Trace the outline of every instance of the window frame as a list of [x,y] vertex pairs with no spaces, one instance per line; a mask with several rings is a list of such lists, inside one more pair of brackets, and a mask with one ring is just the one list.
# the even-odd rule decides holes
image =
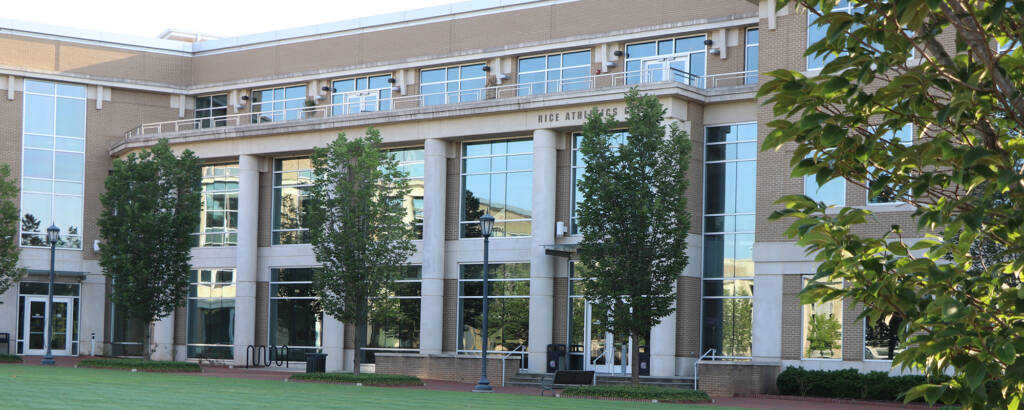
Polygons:
[[[755,26],[753,27],[748,27],[744,32],[744,71],[748,72],[744,77],[744,84],[747,85],[758,84],[759,77],[757,72],[759,69],[759,27]],[[753,48],[758,63],[756,67],[751,68],[750,65],[751,48]],[[753,43],[749,42],[751,31],[757,32],[758,37],[757,42]],[[756,71],[752,75],[749,71]]]
[[[574,91],[591,89],[590,79],[593,62],[593,50],[589,48],[584,48],[552,53],[545,53],[522,56],[516,59],[517,70],[516,75],[516,96],[529,96],[565,92],[564,87],[566,82],[573,84],[585,82],[585,87],[567,91]],[[519,71],[521,62],[525,59],[537,58],[544,57],[545,68],[540,70],[524,71]],[[587,52],[587,65],[564,66],[564,55]],[[521,82],[522,75],[544,73],[543,90],[539,92],[533,92],[538,82]],[[572,77],[567,81],[564,75],[565,70],[586,68],[586,75],[578,77]],[[547,65],[551,56],[559,56],[560,63],[558,68],[551,68]],[[553,80],[549,78],[549,73],[558,71],[560,78]],[[548,90],[552,82],[557,85],[554,91]]]
[[[311,162],[309,169],[300,169],[293,171],[283,171],[277,169],[278,161],[311,159],[311,156],[288,156],[286,157],[277,157],[273,158],[273,165],[271,185],[272,206],[270,210],[271,214],[270,228],[271,238],[271,246],[284,246],[309,245],[311,242],[285,243],[275,243],[274,234],[282,232],[299,232],[301,236],[303,231],[309,233],[309,228],[291,228],[283,229],[274,227],[274,214],[280,212],[281,202],[281,196],[277,194],[277,190],[286,188],[291,187],[296,187],[300,188],[313,186],[313,167]],[[309,171],[311,176],[309,184],[278,185],[276,181],[278,174]]]
[[[422,271],[422,264],[409,264],[410,267],[414,266],[419,268],[418,279],[410,279],[406,278],[394,280],[394,283],[418,283],[420,291],[418,295],[413,296],[395,295],[389,295],[387,299],[392,300],[419,300],[419,309],[421,316],[423,307],[422,300],[422,286],[423,282]],[[417,352],[421,349],[422,324],[421,317],[417,321],[417,338],[415,347],[405,348],[400,347],[396,348],[374,347],[362,346],[361,351],[365,354],[372,352]],[[370,319],[368,317],[365,338],[367,344],[369,343]]]
[[[192,248],[201,248],[232,247],[237,246],[237,227],[232,231],[228,226],[227,219],[225,219],[224,231],[220,232],[209,232],[202,231],[202,220],[199,227],[200,231],[191,233],[192,236],[196,238],[196,245]],[[203,246],[204,235],[214,235],[218,234],[225,235],[229,238],[233,232],[236,238],[234,244],[213,245]],[[214,168],[221,167],[228,169],[233,165],[236,172],[234,176],[239,177],[238,170],[239,163],[235,162],[226,162],[222,163],[215,163],[203,164],[200,168],[204,170],[208,167]],[[229,190],[215,190],[212,192],[207,192],[205,186],[203,186],[201,192],[204,197],[203,202],[207,194],[222,195],[228,195],[235,192],[236,209],[237,207],[238,195],[239,189]],[[230,209],[219,210],[227,216],[233,212],[237,220],[238,210],[231,211]],[[201,205],[200,212],[204,214],[210,211]],[[230,177],[231,175],[226,173],[223,177]],[[231,243],[229,239],[225,239],[225,243]],[[216,178],[215,174],[212,178]]]
[[[477,262],[459,262],[457,283],[458,289],[456,296],[457,301],[456,354],[460,355],[471,354],[479,354],[482,349],[465,349],[464,331],[460,330],[464,327],[464,309],[463,300],[482,300],[484,296],[463,296],[464,291],[463,282],[483,282],[483,276],[479,279],[463,279],[464,266],[483,266],[483,261]],[[488,295],[488,299],[510,299],[522,299],[527,301],[527,307],[531,298],[530,291],[530,284],[531,278],[529,274],[522,278],[490,278],[493,272],[488,272],[489,283],[502,282],[524,282],[528,285],[526,295]],[[531,261],[525,261],[491,261],[488,265],[524,265],[529,272]],[[525,362],[527,351],[502,350],[493,350],[488,348],[489,352],[502,354],[517,355],[521,356],[521,363]],[[529,342],[529,328],[527,325],[527,341],[526,346]],[[481,340],[482,344],[488,342]]]
[[[823,56],[817,57],[809,55],[805,57],[805,70],[808,72],[817,72],[821,70],[831,61]],[[806,41],[805,50],[811,46],[815,42],[820,41],[820,39],[812,41],[810,34],[811,27],[817,27],[827,31],[828,26],[814,26],[815,14],[808,10],[807,14],[805,34]],[[831,12],[845,12],[851,14],[858,9],[863,10],[863,6],[857,7],[852,0],[839,0],[846,1],[846,6],[840,6],[838,2],[831,10]],[[823,58],[820,67],[812,67],[811,63],[813,58],[816,62],[818,58]]]
[[[386,148],[385,151],[390,155],[397,152],[412,151],[420,151],[422,159],[407,161],[399,160],[399,167],[409,165],[422,164],[424,167],[424,175],[419,177],[411,176],[404,178],[408,181],[418,180],[425,185],[425,146],[403,146],[401,147],[394,147]],[[406,198],[412,198],[411,208],[406,211],[412,211],[412,226],[415,237],[413,240],[422,240],[425,221],[415,222],[415,202],[418,198],[422,202],[425,195],[425,186],[424,189],[424,195],[415,196],[411,191],[409,195],[402,199],[404,208]]]
[[[707,213],[708,199],[707,191],[708,183],[707,168],[709,164],[749,162],[754,162],[754,177],[756,194],[756,166],[758,158],[756,149],[753,158],[735,159],[708,160],[707,151],[708,146],[751,143],[757,143],[757,121],[735,122],[737,123],[709,124],[704,126],[704,143],[702,147],[703,160],[701,164],[703,175],[702,182],[701,217],[701,262],[699,311],[701,324],[699,328],[699,340],[700,350],[704,351],[705,341],[704,321],[706,300],[751,300],[751,339],[750,344],[751,356],[724,355],[722,351],[716,350],[715,354],[710,356],[715,359],[738,361],[747,361],[752,360],[754,348],[753,329],[754,325],[753,304],[755,296],[753,290],[749,296],[705,296],[705,285],[707,281],[723,282],[723,287],[726,281],[736,281],[749,282],[751,290],[755,277],[753,273],[749,276],[726,276],[723,271],[722,278],[706,277],[707,259],[704,254],[708,236],[718,236],[725,237],[732,234],[736,239],[740,235],[748,235],[753,236],[756,231],[756,208],[753,213],[739,212]],[[708,218],[717,216],[728,217],[753,216],[754,223],[752,231],[727,230],[709,232],[707,224]],[[712,128],[754,126],[754,133],[752,138],[730,141],[708,142],[708,130]],[[756,244],[756,238],[751,242]]]
[[[23,85],[21,119],[22,123],[19,138],[21,167],[19,179],[19,200],[18,247],[23,248],[49,249],[49,245],[27,245],[23,242],[26,234],[23,230],[22,218],[24,217],[26,193],[49,196],[50,204],[50,213],[49,218],[54,224],[54,216],[57,212],[57,200],[66,201],[77,199],[80,207],[78,234],[61,233],[57,248],[65,250],[83,250],[85,234],[85,206],[86,150],[88,142],[88,89],[86,85],[54,81],[25,78]],[[50,98],[53,103],[52,115],[53,113],[52,131],[44,135],[51,140],[50,148],[28,147],[25,142],[26,135],[44,136],[42,133],[30,132],[26,129],[28,122],[28,97],[33,95]],[[60,119],[58,115],[59,106],[58,101],[63,98],[81,101],[83,108],[81,112],[82,128],[82,137],[59,134],[57,130]],[[50,155],[50,176],[46,178],[26,176],[25,171],[26,153],[29,149],[39,151],[48,151]],[[81,180],[58,179],[56,173],[58,153],[78,154],[82,156]],[[57,138],[81,141],[82,151],[57,148]],[[80,194],[58,193],[56,187],[58,183],[80,184],[82,190]],[[25,183],[26,179],[49,182],[50,188],[48,192],[32,190]],[[53,91],[49,94],[30,90],[27,83],[37,83],[49,85]],[[81,97],[61,93],[61,86],[82,89]],[[32,236],[45,236],[45,219],[39,218],[40,232],[27,232]],[[77,246],[66,246],[72,242],[77,242]]]
[[[492,234],[489,239],[504,239],[527,238],[532,237],[533,229],[532,189],[533,163],[533,141],[532,137],[510,137],[463,141],[459,144],[459,183],[460,187],[459,194],[459,239],[484,239],[481,237],[467,237],[463,235],[465,225],[479,223],[479,221],[461,220],[465,214],[465,196],[466,188],[465,177],[471,175],[491,175],[501,173],[505,174],[529,172],[531,177],[531,189],[530,193],[531,201],[531,218],[505,219],[495,219],[495,224],[511,222],[530,222],[530,234],[521,236],[496,236]],[[529,155],[531,163],[530,171],[522,170],[513,170],[467,173],[464,166],[466,158],[487,158],[517,156]],[[464,155],[466,145],[482,143],[492,143],[497,141],[511,142],[516,141],[530,141],[532,150],[528,153],[524,152],[468,156]]]
[[[887,362],[891,363],[894,359],[875,359],[867,358],[866,352],[868,348],[867,339],[868,318],[866,317],[861,320],[864,327],[863,334],[863,339],[862,360],[868,362]],[[907,348],[898,344],[894,349],[894,356]],[[906,323],[901,323],[902,327],[906,328],[909,325]]]
[[[703,49],[699,51],[693,51],[677,52],[676,48],[676,44],[679,40],[703,37],[706,42],[708,38],[707,33],[689,33],[689,34],[631,42],[625,44],[622,50],[626,53],[623,59],[625,80],[625,84],[636,84],[666,81],[666,79],[648,80],[644,68],[644,63],[649,60],[667,59],[669,58],[686,56],[688,67],[687,75],[694,76],[693,72],[692,54],[703,54],[703,73],[698,79],[698,84],[694,87],[701,88],[705,88],[704,81],[708,74],[708,47],[705,45]],[[628,53],[629,46],[647,43],[653,43],[655,48],[655,54],[652,56],[631,58]],[[668,54],[658,54],[658,44],[663,41],[672,41],[673,52]],[[640,71],[628,71],[627,68],[631,61],[638,61],[640,64]],[[687,85],[692,82],[693,78],[691,77],[686,80]],[[639,81],[631,81],[631,78],[639,78]]]
[[[198,294],[198,286],[205,283],[211,286],[228,284],[230,282],[218,282],[216,279],[216,272],[228,270],[232,272],[232,280],[229,285],[234,287],[237,293],[238,285],[237,268],[215,268],[196,268],[190,269],[190,272],[196,272],[196,282],[189,281],[189,293],[191,293],[191,287],[197,286],[197,296]],[[234,360],[234,336],[232,333],[232,344],[228,345],[224,344],[194,343],[189,342],[192,321],[188,306],[189,301],[193,300],[208,299],[215,299],[209,297],[205,298],[186,294],[186,302],[185,306],[186,314],[186,332],[185,336],[186,358],[191,359],[196,359],[190,355],[189,347],[194,346],[205,348],[208,347],[228,347],[232,357],[216,359],[215,360]],[[201,271],[211,271],[211,281],[203,283]],[[238,298],[237,294],[230,298],[221,297],[216,299],[231,299],[233,304],[232,309],[237,313],[237,307],[236,303]],[[233,331],[236,325],[234,321],[238,318],[233,314],[231,317]]]
[[[227,94],[212,94],[208,95],[200,96],[195,97],[195,109],[193,110],[194,126],[195,129],[204,129],[222,127],[227,125],[228,106],[227,101],[228,97]],[[214,106],[215,97],[224,97],[224,106]],[[210,105],[204,108],[199,108],[199,103],[200,99],[209,99]],[[225,110],[223,115],[213,115],[215,111],[221,109]],[[207,113],[207,115],[200,116],[200,112]]]
[[[268,347],[276,346],[271,343],[272,335],[276,328],[276,324],[271,321],[272,307],[275,300],[317,300],[317,296],[274,296],[271,290],[273,285],[288,284],[309,284],[311,290],[313,287],[313,281],[287,281],[273,280],[274,275],[273,270],[306,269],[316,270],[321,266],[288,266],[271,266],[267,290],[268,302],[266,316],[267,314],[267,337],[266,342]],[[318,313],[320,330],[319,338],[318,342],[320,346],[299,346],[285,345],[290,349],[298,349],[322,352],[324,347],[323,342],[324,334],[326,330],[324,326],[325,320],[325,313],[321,309]],[[314,327],[318,324],[314,322]]]
[[[838,321],[840,325],[839,338],[838,357],[808,357],[804,346],[809,345],[807,339],[809,328],[809,322],[808,313],[813,314],[813,307],[816,304],[801,304],[800,315],[800,360],[827,361],[843,361],[844,350],[846,346],[846,342],[845,338],[847,331],[845,321],[847,313],[844,299],[823,302],[830,304],[839,304],[840,317]],[[815,275],[811,274],[800,274],[801,286],[801,291],[807,287],[814,279]],[[830,286],[845,286],[845,282],[825,282]]]
[[[305,107],[305,101],[309,99],[307,84],[292,84],[290,85],[278,86],[255,89],[251,91],[251,119],[250,123],[256,124],[293,121],[302,118]],[[277,90],[281,90],[283,99],[275,99],[260,101],[256,101],[256,94],[268,90],[275,94]],[[303,96],[295,98],[287,98],[287,90],[301,87]],[[300,107],[290,108],[286,105],[292,101],[301,101]],[[272,108],[278,103],[282,104],[283,109],[277,110]],[[288,112],[295,112],[296,118],[288,118]],[[269,111],[261,109],[268,104],[272,107]],[[269,113],[269,118],[262,115],[264,113]],[[260,106],[260,110],[255,109],[256,106]],[[280,114],[280,118],[276,117]]]
[[[393,78],[393,73],[389,73],[373,75],[364,75],[349,77],[345,77],[331,80],[331,87],[330,100],[331,108],[330,115],[335,116],[371,112],[388,111],[393,108],[392,93],[392,88],[391,83],[387,81]],[[372,95],[375,91],[377,98],[374,103],[375,109],[371,110],[362,110],[366,103],[365,101],[357,103],[347,101],[349,96],[359,94]],[[337,86],[339,82],[353,80],[355,89],[351,91],[338,91]],[[372,80],[382,77],[386,77],[385,81],[388,86],[376,88],[369,88]],[[358,104],[359,111],[349,112],[348,107],[353,104]],[[365,82],[366,88],[362,89],[358,88],[361,80]],[[342,102],[335,102],[335,97],[340,97]]]
[[[486,62],[476,62],[478,63],[459,64],[440,66],[436,67],[422,68],[418,71],[419,76],[420,88],[419,103],[420,107],[445,105],[466,102],[482,101],[486,99],[487,79],[487,73],[481,69],[479,77],[474,77],[462,78],[462,70],[467,67],[479,66],[483,67],[487,66]],[[432,71],[440,71],[444,73],[444,81],[427,82],[423,81],[423,73]],[[462,89],[462,81],[483,80],[483,86],[478,89]],[[444,84],[444,91],[424,94],[422,90],[426,86],[438,85],[439,84]],[[444,103],[428,103],[428,98],[434,96],[443,96]],[[458,79],[452,79],[448,78],[449,69],[457,68],[459,75]],[[476,99],[464,99],[463,96],[469,92],[477,93]],[[449,90],[449,84],[457,84],[458,88],[454,90]],[[456,94],[453,102],[451,98],[451,94]]]
[[[870,186],[871,180],[869,175],[867,182],[869,186],[865,191],[865,206],[879,206],[883,207],[888,206],[895,206],[907,204],[907,202],[900,200],[884,202],[873,202],[871,197]],[[916,126],[912,123],[907,123],[903,128],[910,128],[907,132],[910,137],[908,141],[900,140],[900,143],[906,147],[910,147],[914,145],[914,137]],[[892,142],[892,139],[897,136],[895,132],[890,130],[884,134],[884,138],[888,141]],[[905,129],[901,128],[898,132],[901,132]]]

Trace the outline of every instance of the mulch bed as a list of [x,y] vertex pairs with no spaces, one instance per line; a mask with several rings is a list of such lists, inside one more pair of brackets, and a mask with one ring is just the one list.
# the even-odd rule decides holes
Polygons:
[[580,396],[572,395],[558,394],[555,396],[561,398],[584,399],[618,401],[645,403],[661,403],[684,404],[710,404],[714,402],[711,400],[693,400],[689,401],[685,400],[667,400],[645,399],[622,398],[616,397],[590,396]]
[[938,409],[945,406],[932,406],[925,403],[910,403],[904,404],[900,402],[878,401],[850,399],[801,396],[780,395],[758,394],[737,394],[733,397],[750,398],[757,398],[799,401],[823,403],[846,404],[864,406],[891,407],[895,405],[910,409]]

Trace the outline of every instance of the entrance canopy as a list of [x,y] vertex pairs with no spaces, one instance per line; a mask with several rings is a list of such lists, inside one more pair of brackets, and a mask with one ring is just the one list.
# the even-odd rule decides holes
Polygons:
[[577,255],[578,244],[553,244],[551,245],[543,245],[546,255],[556,256],[569,258],[571,260],[575,260]]

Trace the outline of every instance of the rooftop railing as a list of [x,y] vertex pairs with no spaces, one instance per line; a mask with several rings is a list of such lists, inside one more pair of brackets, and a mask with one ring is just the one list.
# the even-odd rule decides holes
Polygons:
[[361,90],[330,95],[332,103],[310,106],[206,117],[143,124],[126,132],[124,138],[129,139],[134,137],[184,131],[292,121],[412,108],[455,104],[547,94],[611,88],[658,82],[673,82],[698,89],[715,89],[757,83],[757,71],[748,71],[700,76],[672,68],[660,68],[640,71],[600,74],[587,76],[535,82],[498,85],[474,89],[389,97],[380,97],[380,90]]

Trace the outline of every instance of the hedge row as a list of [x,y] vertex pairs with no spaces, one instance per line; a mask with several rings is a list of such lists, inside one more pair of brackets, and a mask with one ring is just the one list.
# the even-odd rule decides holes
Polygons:
[[608,385],[606,386],[572,386],[562,390],[561,395],[579,397],[597,397],[631,399],[640,399],[666,401],[695,402],[701,402],[711,400],[704,391],[647,386],[634,387],[627,385]]
[[115,369],[136,369],[140,371],[171,372],[200,372],[201,368],[197,363],[172,361],[157,361],[138,359],[83,359],[78,364],[79,367]]
[[414,376],[383,374],[364,373],[359,375],[355,375],[351,373],[301,373],[290,376],[290,380],[312,381],[334,383],[359,383],[367,385],[387,385],[422,386],[423,382],[419,378]]
[[[915,386],[928,382],[927,377],[918,375],[890,376],[884,372],[861,373],[854,369],[828,371],[820,370],[806,370],[801,367],[789,367],[778,375],[776,382],[779,393],[783,395],[808,396],[818,397],[892,401],[902,400],[903,393]],[[946,380],[932,381],[941,382]]]
[[22,358],[20,356],[7,354],[0,354],[0,363],[20,363],[22,362]]

